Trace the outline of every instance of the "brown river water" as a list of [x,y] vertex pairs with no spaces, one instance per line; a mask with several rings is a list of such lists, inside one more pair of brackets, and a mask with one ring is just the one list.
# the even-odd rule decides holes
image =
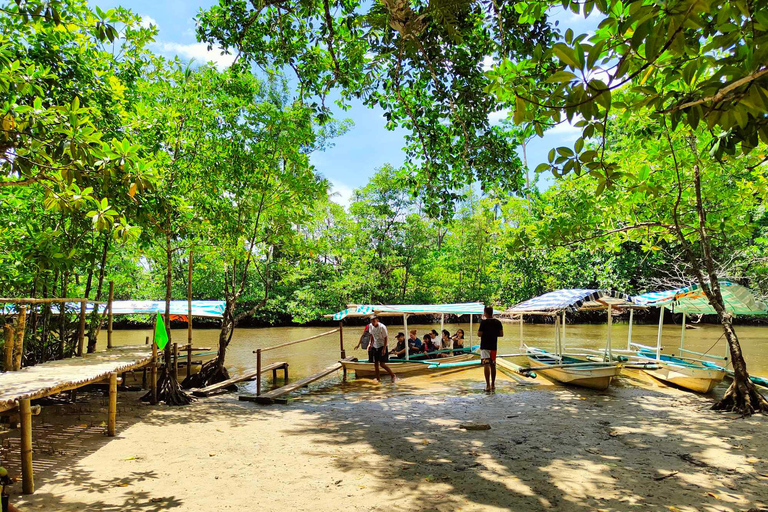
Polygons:
[[[257,365],[254,350],[308,337],[333,329],[333,325],[321,327],[284,327],[236,329],[227,354],[227,366],[233,376]],[[339,333],[264,353],[263,364],[278,361],[288,361],[291,380],[302,378],[326,367],[339,359]],[[768,327],[752,326],[738,326],[737,331],[750,373],[768,377]],[[717,325],[700,325],[693,329],[686,329],[684,346],[690,350],[724,356],[726,347],[721,328]],[[566,351],[575,351],[579,347],[601,349],[605,347],[608,330],[607,324],[568,324],[566,328]],[[552,324],[524,324],[523,339],[527,345],[551,350],[554,345],[554,329]],[[520,334],[519,324],[505,324],[505,335],[499,342],[499,354],[519,353]],[[662,342],[665,354],[677,354],[680,343],[681,325],[667,324],[663,330]],[[143,344],[150,330],[114,330],[113,341],[115,345]],[[344,344],[347,355],[364,359],[368,355],[362,350],[354,350],[363,327],[344,326]],[[634,325],[632,330],[632,341],[655,347],[658,325]],[[195,329],[193,333],[193,344],[197,347],[216,347],[219,331],[215,329]],[[611,329],[612,348],[627,349],[628,323],[615,323]],[[456,373],[455,385],[482,388],[482,382],[472,383],[482,377],[474,370]],[[409,324],[409,328],[416,328],[420,337],[433,328],[439,331],[439,324],[415,325]],[[186,343],[187,329],[174,329],[172,334],[175,341],[181,344]],[[465,338],[469,341],[469,323],[444,325],[452,333],[461,327],[466,332]],[[340,380],[340,371],[337,376],[321,381],[313,387],[337,384]],[[391,341],[396,333],[404,330],[402,324],[388,325]],[[245,391],[255,391],[255,383],[249,382],[240,386]],[[99,350],[106,347],[106,332],[101,332]],[[478,339],[474,336],[472,344],[479,344]],[[463,374],[473,374],[470,380]],[[409,381],[421,377],[408,377]]]

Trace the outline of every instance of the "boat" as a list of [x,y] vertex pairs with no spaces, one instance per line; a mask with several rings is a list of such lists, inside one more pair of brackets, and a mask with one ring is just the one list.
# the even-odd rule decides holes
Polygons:
[[[520,350],[527,358],[531,368],[520,372],[535,371],[554,381],[564,384],[604,390],[609,387],[613,379],[621,373],[622,364],[613,357],[611,342],[611,328],[613,311],[631,304],[630,296],[610,290],[584,289],[567,289],[554,291],[528,300],[505,311],[504,315],[519,319],[520,323]],[[567,311],[602,310],[607,310],[609,327],[604,360],[595,360],[594,355],[582,353],[590,351],[583,349],[578,353],[565,352],[565,316]],[[555,351],[551,352],[534,347],[528,347],[523,340],[523,315],[546,315],[554,319]]]
[[[453,369],[457,367],[443,365],[448,365],[475,360],[479,361],[474,353],[465,348],[465,353],[437,359],[416,359],[406,360],[392,359],[386,364],[396,375],[409,374],[421,372]],[[366,361],[341,361],[342,366],[348,371],[354,371],[356,377],[362,378],[366,378],[375,376],[375,367],[374,363]],[[380,368],[380,375],[386,375],[386,371]]]
[[[699,285],[692,285],[681,289],[652,292],[633,297],[633,301],[636,305],[660,308],[659,323],[656,348],[629,341],[629,345],[638,349],[637,355],[642,359],[654,361],[662,367],[655,369],[644,369],[643,371],[657,380],[699,393],[708,393],[724,380],[727,374],[729,348],[726,343],[725,357],[693,351],[685,348],[686,319],[688,314],[716,314]],[[734,315],[768,315],[768,306],[755,298],[754,294],[746,287],[721,279],[719,283],[727,311]],[[661,337],[664,319],[665,309],[682,314],[682,329],[678,356],[662,354]]]
[[[702,361],[702,364],[707,367],[725,371],[727,379],[733,379],[734,375],[734,370],[725,368],[724,367],[708,361]],[[754,375],[750,375],[749,378],[755,385],[761,386],[768,389],[768,378]]]
[[[338,321],[341,328],[346,317],[367,317],[374,315],[381,317],[403,317],[403,332],[408,333],[408,318],[412,315],[441,315],[441,332],[443,328],[446,314],[460,316],[469,314],[469,347],[460,349],[449,348],[428,354],[410,354],[407,342],[405,357],[398,359],[390,359],[386,364],[396,375],[409,374],[421,372],[454,370],[473,366],[477,360],[475,351],[480,347],[472,344],[474,316],[484,314],[484,304],[477,302],[428,305],[359,305],[351,304],[345,309],[333,314],[325,315],[325,317]],[[346,372],[354,371],[356,377],[370,377],[375,375],[375,366],[373,362],[350,359],[342,359],[340,362]],[[427,360],[426,356],[439,353],[451,355]],[[343,330],[341,330],[341,342],[343,348]],[[386,371],[380,368],[380,374],[386,375]]]
[[551,379],[565,384],[601,390],[608,389],[613,379],[621,373],[621,365],[608,362],[596,362],[565,355],[561,357],[542,350],[528,348],[528,358],[531,366],[530,370],[535,371]]

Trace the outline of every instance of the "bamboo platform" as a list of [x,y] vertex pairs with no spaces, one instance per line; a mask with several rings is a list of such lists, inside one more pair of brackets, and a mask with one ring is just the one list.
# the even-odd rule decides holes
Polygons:
[[33,445],[32,440],[32,407],[29,401],[99,382],[107,381],[109,385],[109,400],[107,430],[107,435],[115,436],[118,374],[142,367],[153,361],[153,351],[149,345],[114,348],[103,352],[84,355],[80,357],[48,362],[14,371],[0,373],[0,412],[18,409],[21,428],[22,492],[26,494],[34,493],[34,478],[32,466]]
[[284,380],[287,381],[288,377],[288,362],[274,362],[260,369],[256,369],[250,370],[240,375],[212,385],[203,388],[192,390],[192,395],[199,397],[208,397],[213,395],[236,383],[251,380],[258,377],[261,372],[266,372],[271,370],[273,373],[273,380],[277,379],[277,371],[281,368],[284,372]]
[[342,368],[341,362],[337,362],[314,374],[289,384],[263,394],[254,396],[252,395],[239,395],[239,401],[252,401],[260,404],[267,405],[277,403],[287,403],[287,399],[282,397],[291,392],[306,386]]

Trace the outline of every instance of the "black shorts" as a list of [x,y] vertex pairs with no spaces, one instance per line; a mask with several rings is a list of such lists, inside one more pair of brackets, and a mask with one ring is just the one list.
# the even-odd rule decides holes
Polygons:
[[382,347],[378,349],[371,346],[368,352],[369,362],[385,363],[388,362],[389,355],[385,347]]

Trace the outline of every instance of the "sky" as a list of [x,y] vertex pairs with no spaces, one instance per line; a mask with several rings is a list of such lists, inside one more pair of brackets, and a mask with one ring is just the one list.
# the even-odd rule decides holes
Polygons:
[[[350,110],[337,113],[343,118],[350,118],[355,124],[347,133],[336,139],[332,148],[312,154],[312,162],[320,173],[331,182],[336,201],[346,206],[354,189],[364,186],[377,168],[387,163],[397,166],[402,164],[405,156],[403,151],[405,130],[387,131],[382,109],[365,107],[360,101],[353,101]],[[222,68],[228,66],[234,60],[234,55],[223,55],[216,49],[209,52],[206,44],[196,41],[194,18],[200,10],[215,4],[218,0],[89,0],[91,5],[106,9],[120,5],[140,15],[145,23],[157,26],[159,32],[151,48],[155,52],[169,57],[178,56],[183,60],[193,59],[200,63],[212,61]],[[539,164],[547,161],[547,154],[551,148],[563,145],[572,145],[579,135],[579,130],[565,123],[547,131],[543,138],[534,138],[528,146],[527,153],[529,167],[532,171]],[[587,19],[569,12],[552,12],[552,18],[559,20],[561,27],[570,27],[578,34],[595,30],[596,19]],[[497,122],[506,117],[506,112],[498,112],[491,116],[492,122]],[[546,187],[552,180],[547,176],[542,176],[539,187]]]

